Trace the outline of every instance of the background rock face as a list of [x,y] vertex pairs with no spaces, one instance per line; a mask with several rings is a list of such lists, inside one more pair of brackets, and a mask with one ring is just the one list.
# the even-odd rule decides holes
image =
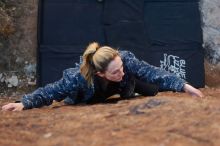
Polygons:
[[37,39],[36,41],[37,27],[37,8],[38,0],[16,0],[18,1],[10,0],[1,0],[0,3],[0,63],[0,89],[1,95],[9,91],[17,91],[20,89],[24,90],[29,90],[30,84],[33,85],[35,81],[36,75],[36,45]]
[[206,0],[202,0],[201,3],[201,8],[203,24],[203,32],[204,46],[206,50],[206,54],[207,58],[211,63],[215,64],[219,63],[220,59],[220,1],[218,0],[210,0],[212,1]]
[[209,86],[220,86],[220,77],[219,79],[220,73],[220,1],[218,0],[201,0],[200,6],[201,10],[203,25],[202,23],[203,31],[203,36],[204,44],[206,59],[205,65],[206,71],[206,84]]
[[[14,91],[19,91],[19,89],[25,92],[35,85],[36,75],[36,59],[37,25],[37,10],[38,0],[1,0],[0,3],[0,70],[0,94],[3,94],[3,92]],[[206,56],[206,60],[205,64],[206,70],[206,84],[209,86],[220,86],[220,77],[219,79],[220,71],[220,0],[201,0],[201,11],[203,23],[203,29],[204,45]]]

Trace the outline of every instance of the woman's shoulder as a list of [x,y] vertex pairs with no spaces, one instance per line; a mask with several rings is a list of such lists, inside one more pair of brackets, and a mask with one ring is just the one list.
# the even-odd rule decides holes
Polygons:
[[80,73],[79,72],[79,68],[77,67],[73,68],[68,68],[63,71],[63,74],[68,74],[72,75]]
[[119,53],[122,59],[123,60],[128,59],[135,58],[135,56],[131,51],[125,50],[119,50]]
[[63,77],[66,78],[73,79],[74,78],[80,80],[78,79],[82,79],[82,75],[81,75],[79,67],[74,67],[76,68],[69,68],[64,70],[63,73]]

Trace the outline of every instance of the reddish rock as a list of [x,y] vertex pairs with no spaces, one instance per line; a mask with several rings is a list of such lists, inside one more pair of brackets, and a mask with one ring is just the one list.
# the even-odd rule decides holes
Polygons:
[[[27,110],[22,112],[1,112],[0,117],[0,145],[5,146],[64,146],[88,146],[145,146],[143,145],[152,146],[220,146],[220,102],[219,97],[220,93],[220,89],[214,89],[210,88],[201,90],[206,94],[206,98],[202,99],[194,98],[184,93],[173,93],[171,92],[161,93],[155,97],[139,97],[129,100],[121,100],[116,103],[72,106],[64,106],[63,103],[55,103],[51,106],[38,109]],[[0,101],[1,105],[2,105],[9,101],[5,98]]]

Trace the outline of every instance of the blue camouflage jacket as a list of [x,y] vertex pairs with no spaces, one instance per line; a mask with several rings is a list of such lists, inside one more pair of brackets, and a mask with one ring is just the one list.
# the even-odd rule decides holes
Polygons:
[[[76,67],[67,69],[63,71],[63,76],[60,80],[40,88],[36,89],[33,93],[24,95],[21,101],[26,109],[34,108],[52,104],[53,100],[60,101],[68,97],[72,99],[75,103],[82,102],[86,102],[92,98],[94,94],[95,90],[96,83],[95,82],[90,86],[88,86],[87,82],[80,72],[80,66],[76,64]],[[131,74],[141,80],[149,83],[153,83],[158,85],[161,90],[183,91],[183,87],[186,81],[178,77],[177,76],[159,68],[148,64],[147,62],[138,60],[132,52],[126,51],[119,51],[119,53],[123,62],[124,70],[125,75],[120,83],[121,87],[125,86],[128,82],[130,76],[128,75]]]

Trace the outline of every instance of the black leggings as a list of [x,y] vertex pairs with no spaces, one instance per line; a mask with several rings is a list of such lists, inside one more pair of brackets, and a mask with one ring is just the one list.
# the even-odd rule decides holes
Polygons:
[[134,89],[135,93],[136,93],[140,94],[144,96],[154,96],[158,93],[159,87],[157,85],[153,84],[151,84],[147,83],[135,78],[135,91]]
[[131,98],[135,96],[135,93],[142,94],[140,95],[147,96],[154,96],[158,93],[159,87],[157,85],[148,83],[140,80],[136,78],[133,76],[132,76],[129,81],[128,81],[126,85],[121,91],[120,96],[123,98]]
[[[130,81],[129,81],[124,89],[120,92],[120,96],[125,99],[129,99],[135,97],[134,93],[136,93],[140,94],[144,96],[155,96],[158,92],[158,86],[154,84],[150,84],[135,78],[136,77],[132,77]],[[111,96],[117,93],[116,91],[119,87],[118,88],[119,83],[116,83],[116,86],[115,84],[111,85],[107,88],[104,90],[100,90],[100,89],[95,91],[95,93],[94,97],[87,101],[87,103],[92,104],[102,102],[106,102],[106,99]],[[76,102],[74,102],[73,103],[71,98],[67,98],[63,101],[67,104],[71,104]],[[113,100],[109,100],[108,102],[114,102]],[[117,98],[116,102],[118,100]]]

